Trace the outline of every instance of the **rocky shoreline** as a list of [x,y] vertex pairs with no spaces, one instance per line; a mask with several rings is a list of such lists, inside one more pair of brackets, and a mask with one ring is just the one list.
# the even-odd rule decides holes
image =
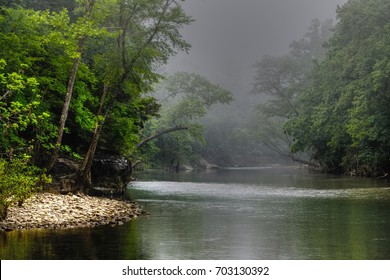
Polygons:
[[133,202],[126,201],[101,197],[96,197],[79,194],[80,195],[68,194],[64,195],[45,192],[35,194],[30,198],[25,201],[21,207],[16,205],[9,207],[7,218],[0,222],[0,230],[9,231],[14,230],[39,228],[46,229],[63,229],[89,227],[94,227],[106,225],[112,226],[121,225],[138,216],[146,214],[139,205]]

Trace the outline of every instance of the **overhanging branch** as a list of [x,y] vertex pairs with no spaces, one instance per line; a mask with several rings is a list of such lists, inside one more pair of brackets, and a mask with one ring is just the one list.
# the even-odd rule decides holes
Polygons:
[[290,158],[292,161],[304,164],[314,168],[319,168],[320,166],[319,164],[315,162],[309,161],[299,158],[296,157],[293,153],[289,153],[287,154],[282,152],[282,150],[274,144],[266,143],[263,142],[264,145],[273,151],[274,151],[283,156]]
[[174,127],[156,132],[155,134],[148,137],[142,140],[136,147],[138,149],[140,148],[150,141],[151,141],[165,134],[171,133],[177,131],[183,130],[187,130],[190,128],[186,126],[176,126]]

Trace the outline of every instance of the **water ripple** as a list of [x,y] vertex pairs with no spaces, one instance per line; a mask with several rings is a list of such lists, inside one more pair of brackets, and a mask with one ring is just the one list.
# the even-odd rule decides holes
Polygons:
[[349,199],[390,199],[390,187],[354,188],[327,189],[325,188],[318,189],[314,188],[303,188],[276,186],[237,184],[201,183],[161,181],[157,182],[152,181],[148,182],[135,182],[131,184],[130,188],[140,190],[160,196],[178,196],[191,198],[192,197],[211,197],[223,199],[235,199],[254,200],[271,197],[290,198],[305,198],[328,199],[348,198]]

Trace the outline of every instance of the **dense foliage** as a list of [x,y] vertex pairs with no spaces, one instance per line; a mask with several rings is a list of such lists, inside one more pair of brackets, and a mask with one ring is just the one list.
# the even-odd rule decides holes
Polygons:
[[40,169],[30,164],[29,156],[25,155],[20,155],[19,157],[10,159],[10,160],[0,159],[0,220],[6,217],[7,209],[10,205],[17,203],[20,207],[26,198],[28,198],[33,192],[41,189],[42,184],[51,182],[51,179],[42,173]]
[[302,93],[298,99],[297,114],[291,117],[285,126],[287,133],[293,137],[292,151],[311,151],[315,160],[323,167],[330,171],[348,172],[354,174],[369,176],[386,176],[390,171],[390,40],[390,2],[386,0],[351,0],[337,10],[338,22],[334,29],[334,34],[327,44],[327,54],[323,61],[316,66],[311,75],[312,82]]
[[[75,178],[75,185],[79,191],[91,185],[91,164],[96,152],[103,149],[105,153],[125,156],[135,149],[146,121],[157,114],[160,106],[155,98],[150,96],[155,84],[163,78],[158,72],[159,67],[167,62],[169,57],[180,51],[187,51],[190,46],[178,33],[181,27],[192,22],[191,18],[185,14],[178,2],[173,0],[86,0],[64,1],[0,1],[0,154],[3,176],[0,192],[2,197],[12,197],[12,191],[18,192],[14,178],[3,170],[20,170],[13,175],[26,179],[26,190],[33,188],[37,173],[50,171],[59,156],[67,156],[82,160]],[[12,168],[18,164],[26,167]]]

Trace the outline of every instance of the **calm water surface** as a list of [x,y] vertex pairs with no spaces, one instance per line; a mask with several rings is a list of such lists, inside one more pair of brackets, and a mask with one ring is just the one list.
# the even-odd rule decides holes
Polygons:
[[0,259],[390,259],[390,183],[368,179],[312,174],[304,170],[289,168],[248,168],[246,169],[224,169],[200,172],[173,174],[154,172],[140,176],[140,180],[129,185],[127,196],[138,201],[151,215],[145,218],[139,218],[122,226],[110,228],[53,231],[41,230],[4,233],[0,233]]

